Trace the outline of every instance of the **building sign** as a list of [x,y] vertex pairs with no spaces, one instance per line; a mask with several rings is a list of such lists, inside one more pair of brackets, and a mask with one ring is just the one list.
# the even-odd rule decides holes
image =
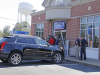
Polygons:
[[18,31],[13,31],[13,34],[23,34],[28,35],[29,33],[30,32]]
[[56,0],[55,5],[56,6],[63,6],[64,4],[63,5],[63,0]]
[[65,27],[65,21],[58,21],[54,22],[54,30],[64,29]]

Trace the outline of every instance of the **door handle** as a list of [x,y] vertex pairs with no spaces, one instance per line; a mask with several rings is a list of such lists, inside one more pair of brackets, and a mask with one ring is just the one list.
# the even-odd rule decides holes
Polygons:
[[21,45],[24,46],[26,45]]

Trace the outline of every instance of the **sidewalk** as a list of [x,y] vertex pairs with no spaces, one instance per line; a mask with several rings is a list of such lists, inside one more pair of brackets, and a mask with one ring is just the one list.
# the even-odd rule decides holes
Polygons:
[[87,60],[81,60],[74,58],[76,57],[65,56],[65,60],[70,61],[72,62],[81,64],[90,66],[95,67],[96,67],[100,68],[100,60],[87,58]]

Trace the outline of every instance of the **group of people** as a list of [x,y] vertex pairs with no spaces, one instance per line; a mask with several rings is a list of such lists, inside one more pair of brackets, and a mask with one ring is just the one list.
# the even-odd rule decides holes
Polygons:
[[49,35],[49,36],[46,40],[49,44],[59,46],[60,44],[60,42],[57,36],[55,36]]
[[[84,60],[86,60],[86,39],[85,41],[84,37],[78,37],[75,41],[76,54],[75,57],[78,59],[82,60],[83,58],[83,54],[84,56]],[[80,53],[80,58],[79,55],[79,51]]]

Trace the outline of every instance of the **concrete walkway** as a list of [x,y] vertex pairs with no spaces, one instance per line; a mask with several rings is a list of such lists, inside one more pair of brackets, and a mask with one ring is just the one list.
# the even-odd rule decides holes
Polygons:
[[100,68],[100,60],[93,59],[87,58],[87,60],[81,60],[77,59],[74,57],[67,56],[66,55],[65,60],[70,61],[76,63],[82,64],[94,67],[96,67]]

